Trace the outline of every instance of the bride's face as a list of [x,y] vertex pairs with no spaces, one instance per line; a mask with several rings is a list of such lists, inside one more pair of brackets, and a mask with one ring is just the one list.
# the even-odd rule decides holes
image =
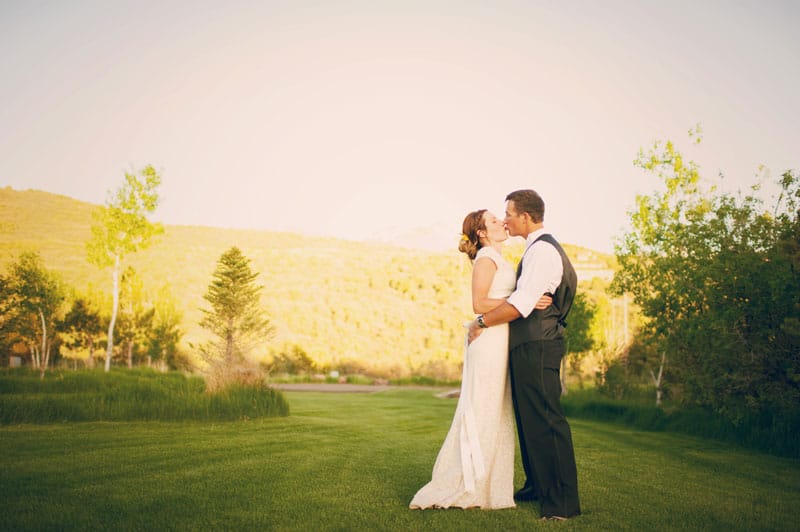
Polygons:
[[484,215],[484,222],[486,229],[486,237],[490,244],[505,241],[508,237],[502,220],[498,219],[495,215],[487,211]]

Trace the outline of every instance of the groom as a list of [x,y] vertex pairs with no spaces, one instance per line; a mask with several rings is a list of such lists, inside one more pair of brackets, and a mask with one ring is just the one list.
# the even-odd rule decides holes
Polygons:
[[[564,331],[566,317],[572,304],[577,286],[577,278],[571,263],[559,244],[543,227],[544,201],[534,190],[519,190],[508,194],[504,224],[510,236],[526,237],[526,248],[517,270],[517,287],[506,302],[471,322],[468,341],[473,341],[485,327],[509,322],[509,344],[512,393],[522,459],[526,477],[525,486],[514,495],[515,500],[540,500],[542,519],[566,519],[580,514],[576,468],[570,428],[560,405],[561,387],[559,373],[561,359],[565,354]],[[533,310],[537,300],[545,293],[553,293],[553,303],[545,310]]]

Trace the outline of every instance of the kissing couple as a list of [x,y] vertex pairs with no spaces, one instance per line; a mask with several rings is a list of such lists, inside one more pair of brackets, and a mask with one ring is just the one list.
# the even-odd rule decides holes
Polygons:
[[[561,360],[565,353],[564,328],[578,285],[574,268],[560,245],[544,228],[544,202],[536,191],[525,189],[507,194],[505,216],[502,221],[485,209],[469,212],[463,223],[463,232],[459,247],[472,261],[472,302],[477,318],[468,324],[461,390],[453,421],[434,464],[431,480],[416,493],[409,506],[413,509],[457,507],[491,509],[510,508],[523,501],[538,502],[542,519],[567,519],[580,514],[576,466],[570,428],[560,403],[561,383],[559,376]],[[525,250],[516,271],[501,255],[502,243],[511,235],[526,238]],[[514,493],[514,419],[526,482]]]

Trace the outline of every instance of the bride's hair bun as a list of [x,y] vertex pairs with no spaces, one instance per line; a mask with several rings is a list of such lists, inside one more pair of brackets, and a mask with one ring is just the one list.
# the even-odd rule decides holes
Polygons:
[[480,239],[478,235],[478,231],[485,230],[484,213],[488,210],[484,209],[480,209],[469,213],[465,218],[462,225],[462,233],[458,248],[458,250],[466,254],[471,260],[475,259],[477,253],[481,247]]

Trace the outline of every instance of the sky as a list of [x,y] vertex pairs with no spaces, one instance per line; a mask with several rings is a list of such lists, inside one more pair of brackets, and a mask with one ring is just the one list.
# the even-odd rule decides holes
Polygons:
[[[610,253],[637,195],[657,189],[657,179],[632,165],[638,150],[669,139],[711,179],[724,174],[723,186],[732,191],[771,181],[788,169],[800,169],[800,1],[576,1],[226,1],[178,0],[98,1],[0,0],[0,186],[48,191],[101,205],[123,182],[124,174],[151,164],[162,174],[161,203],[154,218],[165,223],[285,231],[363,241],[430,227],[455,247],[465,214],[482,207],[502,216],[506,193],[522,188],[535,188],[546,202],[545,225],[560,241]],[[686,132],[700,123],[704,142],[694,147]]]

